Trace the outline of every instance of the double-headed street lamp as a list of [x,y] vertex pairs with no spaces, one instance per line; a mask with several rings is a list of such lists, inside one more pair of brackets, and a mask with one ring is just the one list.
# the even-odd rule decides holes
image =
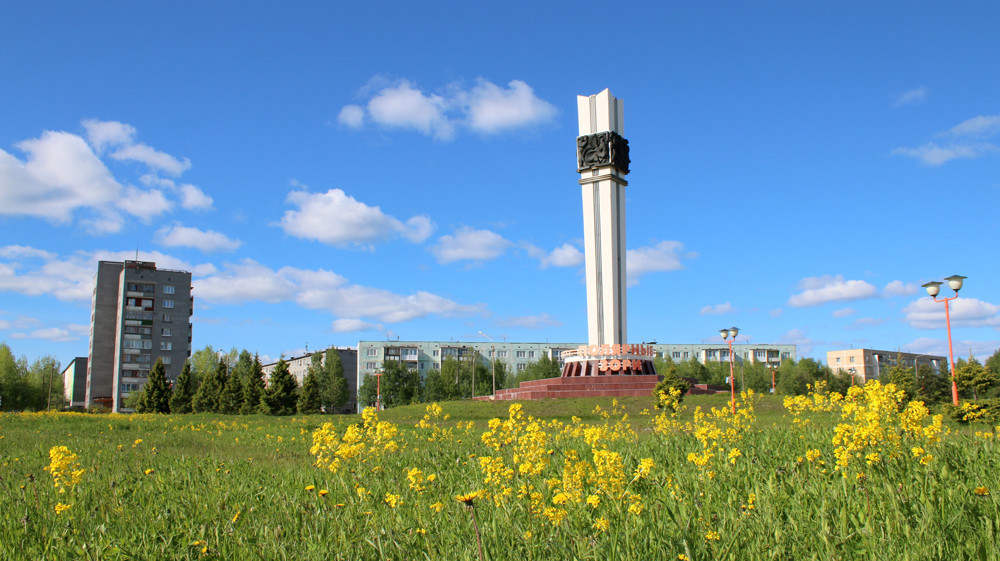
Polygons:
[[949,353],[952,382],[952,389],[953,405],[958,407],[959,403],[958,391],[956,379],[955,365],[953,355],[952,339],[950,321],[949,301],[958,298],[958,291],[963,287],[963,282],[966,277],[958,275],[954,275],[944,279],[955,293],[953,297],[939,300],[937,297],[940,291],[940,285],[944,283],[937,281],[932,281],[922,285],[930,296],[938,303],[943,302],[945,305],[947,331],[948,335]]
[[738,334],[739,330],[736,326],[729,328],[720,329],[720,336],[728,342],[729,348],[730,375],[731,395],[731,409],[733,414],[736,414],[735,403],[735,394],[734,371],[733,356],[732,345]]

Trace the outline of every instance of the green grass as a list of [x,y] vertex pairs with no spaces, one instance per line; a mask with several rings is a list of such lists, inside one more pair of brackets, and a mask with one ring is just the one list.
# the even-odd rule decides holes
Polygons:
[[[871,465],[852,465],[847,479],[834,470],[832,434],[838,418],[829,413],[811,414],[812,424],[793,429],[777,397],[765,395],[756,404],[756,422],[740,431],[723,450],[741,450],[732,463],[722,456],[702,470],[687,458],[705,448],[688,430],[663,434],[652,430],[654,411],[648,398],[620,399],[616,416],[605,417],[593,410],[613,408],[608,398],[523,402],[524,413],[546,420],[532,434],[527,423],[515,424],[512,442],[494,450],[481,439],[490,418],[506,419],[510,402],[453,402],[440,404],[451,418],[437,426],[452,433],[429,443],[430,429],[414,428],[426,411],[422,405],[383,411],[379,419],[397,425],[396,451],[369,452],[347,461],[337,473],[316,467],[309,451],[313,432],[329,421],[338,437],[361,416],[280,418],[257,416],[0,415],[0,559],[479,559],[474,516],[486,559],[677,559],[680,554],[696,559],[996,559],[1000,525],[1000,442],[973,434],[990,427],[963,428],[927,449],[935,458],[923,466],[909,453]],[[45,469],[52,446],[67,446],[86,470],[79,485],[60,495]],[[479,457],[501,458],[510,467],[535,451],[547,465],[538,476],[515,473],[508,482],[486,484]],[[587,462],[592,476],[581,481],[577,497],[600,496],[597,508],[558,496],[575,488],[562,469],[576,461]],[[688,396],[680,422],[691,422],[695,407],[728,409],[728,396]],[[506,484],[514,489],[507,500],[477,499],[472,511],[453,497],[476,490],[499,493]],[[520,484],[533,485],[549,515],[515,495]],[[410,488],[407,473],[414,468],[437,477],[420,492]],[[596,457],[605,452],[617,454],[622,466],[598,473]],[[656,463],[648,477],[631,480],[643,457]],[[621,476],[621,491],[602,494],[600,487]],[[386,494],[399,495],[403,504],[393,509],[384,500]],[[821,451],[815,462],[801,459],[809,449]],[[576,431],[565,430],[574,416],[582,420]],[[72,505],[63,514],[54,512],[58,503]],[[634,501],[642,505],[639,515],[628,511]],[[527,436],[545,433],[541,445]],[[619,420],[626,412],[632,433]],[[609,529],[594,528],[603,518]],[[370,494],[360,498],[359,485]]]

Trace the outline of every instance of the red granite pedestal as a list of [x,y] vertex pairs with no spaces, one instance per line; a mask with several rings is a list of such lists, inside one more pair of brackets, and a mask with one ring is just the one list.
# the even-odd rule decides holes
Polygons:
[[517,388],[498,390],[494,396],[477,396],[475,400],[531,400],[561,398],[592,397],[650,397],[659,379],[657,375],[601,375],[599,376],[578,376],[543,379],[524,382]]

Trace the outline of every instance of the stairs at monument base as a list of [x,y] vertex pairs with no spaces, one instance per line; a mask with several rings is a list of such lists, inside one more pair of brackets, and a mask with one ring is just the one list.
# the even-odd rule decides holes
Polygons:
[[654,375],[620,375],[616,376],[594,376],[553,378],[524,382],[517,388],[498,390],[495,396],[478,396],[476,400],[528,400],[585,397],[650,397],[659,379]]

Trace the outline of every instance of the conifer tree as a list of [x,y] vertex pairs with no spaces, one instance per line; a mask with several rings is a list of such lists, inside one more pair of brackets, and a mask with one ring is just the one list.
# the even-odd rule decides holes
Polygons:
[[294,377],[290,374],[287,363],[281,358],[270,377],[262,399],[263,409],[267,414],[276,415],[290,415],[296,412],[298,386]]
[[192,403],[192,407],[195,412],[219,412],[220,398],[225,387],[227,375],[226,374],[227,369],[225,361],[219,359],[216,370],[208,375],[202,382],[194,396]]
[[249,377],[243,387],[244,395],[242,405],[240,409],[240,414],[252,414],[261,412],[262,402],[262,398],[265,388],[263,369],[262,365],[259,359],[259,355],[255,355],[252,364]]
[[304,414],[312,414],[319,413],[322,403],[319,382],[319,374],[311,369],[310,369],[305,376],[297,402],[298,412]]
[[161,358],[157,358],[150,371],[147,382],[144,387],[143,394],[140,402],[142,411],[140,412],[149,413],[170,413],[170,404],[171,390],[166,378],[164,366]]
[[327,350],[324,362],[324,368],[328,382],[327,388],[323,399],[325,408],[328,413],[337,411],[343,407],[349,400],[349,385],[345,375],[344,368],[339,355],[335,347],[331,347]]
[[184,414],[192,412],[192,402],[194,391],[190,363],[186,362],[183,367],[182,371],[175,382],[169,403],[171,412],[175,414]]
[[244,397],[243,384],[240,376],[238,372],[233,372],[229,377],[223,390],[220,396],[219,412],[226,414],[236,414],[240,413],[243,403]]

